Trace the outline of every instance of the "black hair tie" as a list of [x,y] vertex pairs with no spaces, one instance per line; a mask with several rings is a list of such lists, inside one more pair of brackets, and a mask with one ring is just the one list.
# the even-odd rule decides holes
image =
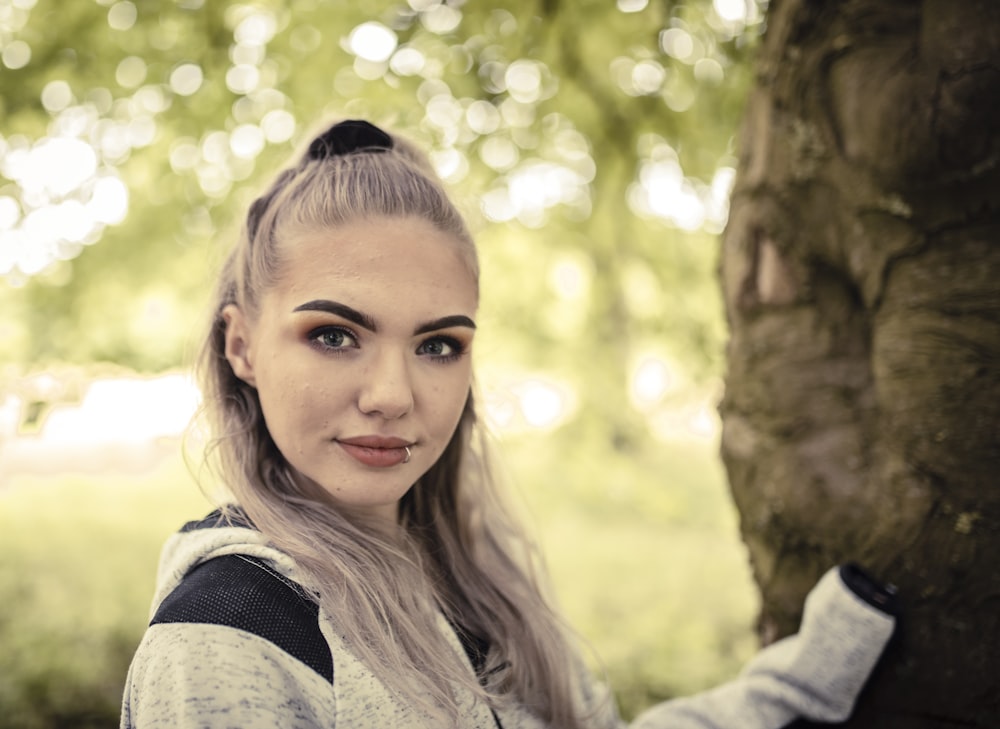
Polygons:
[[307,157],[312,160],[318,160],[359,151],[386,151],[393,148],[393,140],[388,134],[377,127],[363,120],[347,120],[336,124],[313,140],[308,149]]

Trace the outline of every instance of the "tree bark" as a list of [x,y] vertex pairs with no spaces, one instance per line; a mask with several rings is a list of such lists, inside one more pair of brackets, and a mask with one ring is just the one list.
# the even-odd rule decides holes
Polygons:
[[741,158],[723,245],[721,274],[731,330],[721,447],[763,604],[758,628],[765,643],[796,629],[804,595],[823,570],[836,562],[855,561],[899,587],[904,611],[896,636],[848,726],[917,729],[1000,726],[1000,250],[1000,4],[992,0],[773,0],[741,137]]

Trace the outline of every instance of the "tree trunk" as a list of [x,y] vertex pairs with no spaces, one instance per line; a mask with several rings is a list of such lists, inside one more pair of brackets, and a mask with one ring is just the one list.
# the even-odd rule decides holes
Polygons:
[[730,331],[722,450],[763,604],[759,627],[765,643],[796,628],[803,596],[826,567],[851,560],[899,586],[904,611],[899,631],[848,726],[888,728],[1000,727],[1000,291],[1000,4],[993,0],[773,0],[741,139],[741,156],[721,267]]

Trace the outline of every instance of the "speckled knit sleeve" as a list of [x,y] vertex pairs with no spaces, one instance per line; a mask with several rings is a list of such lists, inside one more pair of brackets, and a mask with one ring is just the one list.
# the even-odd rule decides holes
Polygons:
[[808,596],[800,632],[761,650],[736,680],[706,692],[654,706],[632,724],[633,729],[781,729],[800,719],[829,723],[845,721],[851,713],[858,695],[894,630],[895,620],[885,605],[877,606],[858,572],[842,567],[828,572]]
[[271,642],[247,632],[223,626],[186,623],[151,625],[139,647],[129,672],[121,719],[121,729],[330,729],[336,725],[336,708],[330,684],[318,674]]

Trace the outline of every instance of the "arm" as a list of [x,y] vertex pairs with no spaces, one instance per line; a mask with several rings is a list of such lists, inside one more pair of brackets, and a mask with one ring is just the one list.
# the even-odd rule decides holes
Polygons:
[[849,717],[858,695],[894,630],[894,590],[879,587],[857,568],[846,566],[830,570],[809,594],[800,631],[762,650],[736,680],[700,694],[659,704],[646,711],[632,725],[633,729],[780,729],[801,718],[822,722],[839,722]]

